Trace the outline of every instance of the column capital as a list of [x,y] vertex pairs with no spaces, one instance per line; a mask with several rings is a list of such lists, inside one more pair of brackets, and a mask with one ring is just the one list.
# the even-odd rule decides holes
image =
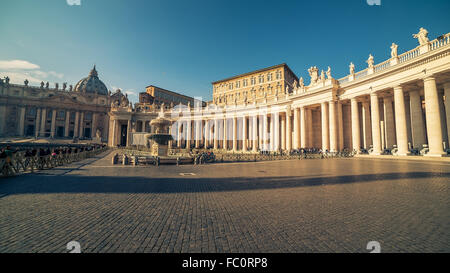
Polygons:
[[394,92],[396,90],[403,90],[403,86],[401,85],[397,85],[393,87]]
[[425,76],[423,79],[424,83],[426,81],[432,81],[430,80],[435,81],[435,76],[433,75],[428,75],[430,76]]

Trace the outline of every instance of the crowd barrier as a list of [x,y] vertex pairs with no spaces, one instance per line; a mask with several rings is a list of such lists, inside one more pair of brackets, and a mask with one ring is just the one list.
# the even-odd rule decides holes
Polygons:
[[3,177],[21,174],[22,173],[32,172],[39,170],[49,169],[53,168],[74,162],[83,160],[87,158],[92,157],[109,149],[105,146],[89,146],[77,148],[63,146],[58,148],[47,149],[46,155],[42,155],[42,152],[35,149],[34,150],[25,149],[13,151],[12,156],[9,156],[0,158],[0,176]]

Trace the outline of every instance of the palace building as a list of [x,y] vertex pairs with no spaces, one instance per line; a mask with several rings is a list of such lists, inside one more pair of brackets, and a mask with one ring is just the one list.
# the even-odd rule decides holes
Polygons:
[[199,104],[182,95],[152,86],[147,87],[147,96],[133,106],[120,91],[113,94],[106,91],[94,68],[90,75],[68,91],[44,87],[33,87],[11,84],[7,81],[0,82],[0,136],[26,135],[40,137],[91,137],[95,131],[111,146],[133,146],[132,134],[154,132],[149,123],[162,112],[172,120],[171,132],[174,138],[170,145],[174,149],[211,149],[218,152],[245,153],[255,153],[263,150],[276,152],[304,148],[314,148],[336,153],[345,149],[379,155],[388,151],[395,155],[408,155],[417,150],[428,156],[444,156],[449,148],[450,120],[450,32],[430,41],[426,30],[422,29],[414,36],[420,45],[399,55],[395,42],[390,48],[390,58],[376,64],[372,55],[368,55],[367,66],[357,72],[354,64],[350,62],[348,75],[338,79],[333,77],[330,66],[322,70],[314,66],[308,69],[309,77],[307,84],[303,78],[298,78],[285,63],[232,77],[212,83],[213,99],[211,103]]
[[282,64],[270,67],[239,75],[212,83],[213,87],[213,103],[220,106],[224,105],[239,104],[250,102],[258,102],[262,103],[282,95],[291,93],[294,89],[294,82],[299,80],[297,77],[286,64]]

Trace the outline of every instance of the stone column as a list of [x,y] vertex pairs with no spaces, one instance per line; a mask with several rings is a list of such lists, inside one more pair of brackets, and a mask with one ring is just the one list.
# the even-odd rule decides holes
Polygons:
[[113,122],[111,140],[111,145],[112,147],[116,147],[117,146],[116,139],[117,139],[116,134],[117,121],[115,119],[111,122]]
[[51,138],[54,138],[55,136],[56,118],[57,110],[56,112],[55,108],[52,112],[51,128],[51,132],[50,134]]
[[293,145],[293,149],[299,149],[300,147],[300,122],[299,124],[300,118],[300,109],[298,108],[294,108],[294,128]]
[[274,149],[274,138],[275,140],[274,131],[274,115],[272,112],[270,115],[270,123],[268,128],[269,130],[268,139],[268,143],[270,151],[273,151]]
[[280,149],[280,114],[279,112],[274,113],[273,123],[274,121],[273,127],[273,131],[274,141],[273,148],[275,151],[279,151]]
[[189,118],[186,122],[187,127],[186,128],[186,144],[185,148],[188,150],[190,150],[191,144],[192,128],[192,123],[190,119]]
[[338,148],[340,151],[344,150],[344,142],[343,123],[343,119],[342,104],[339,100],[337,103],[337,109],[338,127]]
[[41,108],[37,108],[37,112],[35,120],[35,137],[37,138],[39,135],[40,128],[41,114]]
[[[131,119],[129,119],[127,125],[127,137],[126,141],[127,139],[126,145],[127,147],[131,145],[131,128],[132,124],[131,123]],[[83,114],[82,112],[82,118],[83,116],[84,112]]]
[[214,144],[213,145],[215,150],[219,149],[218,148],[219,136],[219,122],[217,118],[214,121],[214,141],[213,139]]
[[79,137],[79,123],[80,113],[81,112],[77,111],[75,116],[74,131],[74,137]]
[[262,146],[264,150],[267,150],[268,148],[267,142],[268,136],[268,116],[269,115],[265,114],[263,116],[263,130],[262,134],[263,144]]
[[145,134],[146,130],[146,125],[147,121],[145,120],[143,120],[142,123],[142,132],[144,132]]
[[439,106],[441,117],[441,126],[443,141],[444,142],[443,146],[446,150],[449,147],[448,144],[447,128],[446,121],[445,107],[444,102],[444,97],[443,99],[444,93],[442,92],[443,93],[438,92],[438,98]]
[[[444,88],[445,102],[444,101],[446,115],[447,133],[447,135],[449,139],[449,146],[450,144],[450,82],[448,82],[444,84]],[[450,148],[450,147],[448,147],[446,148]]]
[[257,123],[258,121],[258,116],[256,115],[254,116],[253,117],[252,132],[253,144],[253,148],[252,146],[253,152],[257,152],[258,146],[257,128],[258,129]]
[[337,130],[336,108],[336,105],[334,101],[330,101],[329,104],[329,128],[330,148],[330,152],[334,152],[333,153],[338,151]]
[[[288,151],[292,150],[292,125],[291,120],[290,111],[286,111],[286,150]],[[295,110],[294,112],[296,112]]]
[[232,122],[233,126],[232,127],[232,142],[233,152],[236,152],[237,150],[237,118],[235,117],[233,117]]
[[429,149],[428,156],[440,156],[444,155],[443,146],[443,142],[441,122],[441,117],[439,108],[438,95],[435,78],[431,76],[424,79],[424,88],[425,102],[426,116],[427,132]]
[[178,120],[177,123],[177,147],[180,148],[181,148],[182,140],[182,132],[183,122],[180,120]]
[[26,110],[25,106],[21,106],[20,108],[19,115],[19,119],[18,130],[17,134],[20,136],[22,136],[24,135],[24,131],[25,121]]
[[306,112],[304,107],[301,107],[300,110],[300,142],[301,148],[307,148],[306,133],[306,115],[305,117]]
[[202,121],[200,120],[196,120],[194,121],[195,125],[195,147],[197,150],[200,146],[201,134],[201,125]]
[[205,124],[204,129],[205,133],[204,134],[205,138],[204,139],[204,149],[207,149],[208,145],[209,146],[210,130],[210,125],[208,120],[205,120]]
[[286,150],[286,118],[285,116],[281,116],[281,148],[282,150]]
[[312,111],[311,109],[307,109],[306,115],[307,121],[307,142],[309,147],[307,148],[313,148],[314,145],[313,140],[313,126],[312,115]]
[[378,96],[376,93],[372,93],[370,98],[371,100],[371,114],[372,134],[373,146],[373,150],[372,154],[375,155],[380,155],[381,153],[381,137],[380,126],[379,105]]
[[[81,112],[80,121],[79,128],[80,126],[79,133],[79,137],[82,138],[84,137],[84,112]],[[128,144],[127,145],[128,147]]]
[[[0,105],[0,135],[2,135],[6,134],[6,105]],[[38,128],[38,124],[37,127],[35,128]]]
[[245,116],[244,115],[242,119],[243,121],[243,126],[242,124],[243,131],[242,148],[243,152],[246,152],[247,150],[247,137],[248,139],[247,132],[247,117]]
[[371,130],[372,126],[371,127],[370,112],[370,105],[368,101],[364,101],[362,104],[363,108],[363,132],[364,136],[363,138],[364,144],[364,148],[368,150],[372,142],[372,134]]
[[385,116],[384,114],[385,127],[386,143],[387,148],[392,148],[393,146],[396,142],[394,117],[392,105],[392,98],[388,97],[384,97],[383,100]]
[[327,104],[326,102],[322,102],[321,104],[321,108],[322,130],[322,151],[330,150],[329,149],[329,117]]
[[395,112],[396,132],[398,155],[407,155],[409,154],[407,133],[406,116],[403,89],[401,86],[395,86],[394,89],[394,102]]
[[96,137],[96,133],[98,125],[98,116],[99,114],[94,112],[92,115],[91,133],[91,137],[92,139]]
[[228,138],[228,125],[227,127],[228,119],[225,117],[224,116],[223,123],[223,148],[224,150],[228,150],[228,144],[227,146]]
[[46,129],[47,113],[47,109],[45,108],[43,108],[41,112],[41,123],[40,136],[44,137],[46,136],[45,127]]
[[68,138],[67,137],[69,136],[70,120],[70,115],[71,115],[70,111],[66,111],[65,116],[66,114],[65,118],[64,137]]
[[359,111],[358,102],[356,98],[352,98],[351,101],[351,109],[352,137],[352,142],[353,150],[357,151],[359,154],[361,146],[360,141],[360,128],[359,115]]

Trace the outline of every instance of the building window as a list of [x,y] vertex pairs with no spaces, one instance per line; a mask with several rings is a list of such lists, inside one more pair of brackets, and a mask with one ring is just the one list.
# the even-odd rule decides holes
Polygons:
[[65,117],[65,111],[58,111],[57,118],[59,118],[64,119]]
[[251,80],[251,85],[255,85],[256,83],[256,81],[254,77],[252,77]]
[[240,88],[240,81],[237,81],[236,84],[236,88]]
[[248,86],[248,79],[244,79],[243,81],[243,85],[244,87]]
[[267,79],[269,82],[272,81],[272,73],[268,73],[267,78]]
[[229,90],[232,90],[233,88],[233,83],[230,83],[229,86]]
[[276,74],[276,78],[277,80],[281,79],[281,71],[277,71]]
[[263,75],[259,75],[259,82],[260,84],[264,83],[264,76]]

